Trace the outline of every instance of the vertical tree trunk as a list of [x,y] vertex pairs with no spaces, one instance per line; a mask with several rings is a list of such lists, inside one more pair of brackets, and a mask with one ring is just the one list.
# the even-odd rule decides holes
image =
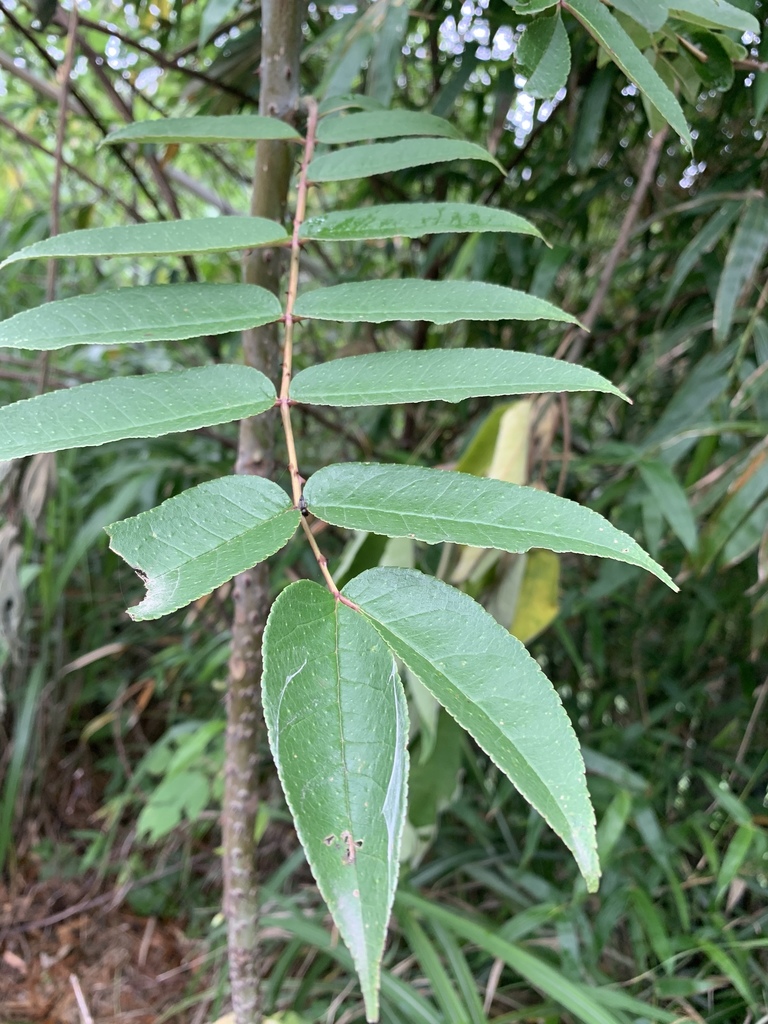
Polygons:
[[[265,562],[238,576],[233,589],[234,615],[227,698],[226,774],[223,814],[224,906],[228,924],[229,962],[233,1008],[236,1024],[257,1024],[261,1020],[258,927],[259,884],[254,834],[258,799],[258,748],[263,719],[260,700],[261,642],[269,606],[269,578]],[[296,116],[299,100],[299,60],[305,0],[262,0],[262,33],[260,114],[291,120]],[[283,219],[297,145],[274,141],[257,144],[251,207],[252,214],[278,220]],[[241,422],[236,473],[273,475],[275,415],[271,413]],[[243,332],[244,362],[261,370],[274,381],[279,381],[280,353],[280,326],[273,324]],[[283,268],[280,250],[256,250],[245,258],[243,279],[278,293]]]

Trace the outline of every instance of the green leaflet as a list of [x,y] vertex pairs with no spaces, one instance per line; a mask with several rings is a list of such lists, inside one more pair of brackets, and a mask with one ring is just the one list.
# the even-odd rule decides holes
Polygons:
[[456,160],[477,160],[493,164],[503,174],[503,168],[488,151],[473,143],[453,139],[435,138],[425,143],[425,139],[407,139],[389,143],[377,143],[351,147],[315,157],[309,165],[308,176],[311,182],[322,182],[341,181]]
[[675,590],[679,590],[671,578],[636,542],[597,513],[574,502],[536,489],[461,473],[401,465],[350,463],[327,466],[312,474],[303,491],[312,514],[335,525],[393,536],[408,536],[430,543],[449,542],[516,552],[539,548],[607,557],[645,568]]
[[758,36],[761,31],[759,23],[753,15],[724,0],[670,0],[670,14],[678,17],[685,21],[707,27],[731,29],[743,32],[750,32]]
[[128,142],[165,144],[180,143],[207,143],[266,140],[302,140],[295,129],[284,121],[259,115],[237,115],[205,116],[200,115],[192,117],[160,118],[134,122],[112,132],[104,138],[100,145],[110,145]]
[[650,32],[656,32],[664,26],[669,14],[667,0],[611,0],[613,6],[631,17]]
[[525,30],[515,52],[515,58],[521,73],[526,77],[525,92],[535,97],[548,99],[554,97],[559,90],[565,86],[571,64],[571,51],[567,33],[559,10],[552,16],[543,16],[532,21]]
[[364,207],[349,211],[334,211],[309,218],[301,225],[300,238],[336,241],[377,239],[401,236],[415,238],[430,234],[469,232],[508,232],[542,237],[538,229],[526,219],[501,209],[457,202],[436,202],[432,203],[406,203]]
[[295,316],[313,319],[378,323],[397,320],[424,321],[443,324],[464,320],[532,320],[545,319],[577,324],[575,318],[547,301],[517,290],[477,281],[432,281],[419,279],[393,280],[356,282],[316,289],[299,296],[294,307]]
[[87,229],[65,233],[37,242],[14,253],[1,264],[0,268],[23,259],[62,258],[85,256],[168,256],[230,251],[284,243],[289,239],[283,226],[264,218],[233,216],[182,220]]
[[593,35],[630,79],[644,94],[661,115],[684,140],[688,149],[692,151],[692,139],[684,114],[676,98],[618,21],[599,0],[563,0],[562,6],[572,12]]
[[139,572],[148,590],[144,600],[128,612],[134,620],[153,619],[169,613],[210,592],[236,575],[268,557],[286,544],[298,526],[299,514],[286,493],[273,482],[258,476],[230,476],[203,483],[167,500],[155,508],[107,527],[111,548]]
[[127,288],[55,301],[20,313],[0,323],[0,347],[40,350],[52,350],[75,344],[96,344],[103,345],[181,340],[211,334],[222,334],[276,321],[283,315],[279,300],[270,292],[256,285],[191,283]]
[[212,425],[258,414],[272,407],[276,398],[274,386],[262,373],[250,367],[223,364],[185,370],[109,379],[51,392],[0,408],[0,461],[43,452],[98,445],[125,438],[150,437]]
[[368,1020],[377,1020],[380,967],[386,930],[398,877],[400,841],[404,824],[408,765],[408,725],[405,699],[392,653],[364,617],[337,600],[320,585],[301,580],[288,586],[273,603],[264,636],[263,706],[274,760],[298,833],[319,888],[353,958],[363,989]]
[[571,849],[591,891],[596,889],[600,873],[596,850],[595,821],[586,786],[578,742],[557,693],[524,647],[468,596],[435,579],[409,569],[371,569],[346,585],[343,593],[357,604],[394,652],[489,755]]
[[291,383],[290,396],[301,403],[347,407],[407,403],[437,400],[455,402],[478,396],[598,390],[625,398],[621,391],[596,372],[584,367],[534,354],[485,349],[465,349],[387,352],[341,358],[313,365],[298,373]]
[[317,132],[318,142],[329,144],[354,143],[370,139],[379,139],[403,136],[439,136],[457,139],[461,137],[458,131],[449,121],[431,114],[418,111],[400,110],[383,110],[374,112],[343,114],[321,120]]

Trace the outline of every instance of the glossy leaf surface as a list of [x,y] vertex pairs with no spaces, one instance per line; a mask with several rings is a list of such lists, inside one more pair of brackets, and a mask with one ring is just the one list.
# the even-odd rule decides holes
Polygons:
[[159,256],[222,252],[282,243],[289,239],[285,229],[275,222],[260,217],[214,217],[86,229],[65,233],[37,242],[14,253],[3,262],[0,267],[25,259],[112,256]]
[[302,224],[300,238],[334,241],[360,240],[395,237],[399,236],[415,238],[430,234],[469,232],[507,232],[541,237],[539,230],[527,220],[504,210],[466,203],[437,202],[431,203],[396,204],[363,207],[356,210],[331,212],[309,218]]
[[308,178],[311,182],[326,182],[347,180],[456,160],[478,160],[492,164],[502,172],[502,167],[488,151],[473,143],[453,139],[435,138],[427,142],[423,139],[407,139],[389,143],[377,143],[351,147],[315,157],[309,165]]
[[107,145],[128,142],[169,144],[174,143],[215,143],[220,142],[268,140],[300,140],[300,135],[284,121],[259,115],[233,115],[211,116],[200,115],[191,117],[163,118],[134,122],[110,133],[100,145]]
[[576,16],[607,51],[615,62],[642,92],[661,115],[684,140],[689,150],[692,150],[692,141],[688,125],[679,102],[622,26],[600,0],[564,0],[562,5]]
[[670,0],[670,14],[689,22],[707,27],[732,29],[741,32],[749,32],[759,35],[761,30],[757,19],[751,14],[726,0]]
[[374,112],[353,113],[322,119],[317,129],[317,138],[320,143],[332,144],[353,143],[371,139],[391,138],[401,136],[432,136],[454,138],[460,138],[460,133],[449,121],[431,114],[419,111],[401,110],[383,110]]
[[669,13],[667,0],[612,0],[612,6],[631,17],[650,32],[655,32],[662,28],[668,17]]
[[595,390],[623,396],[619,389],[594,371],[566,362],[534,354],[485,349],[468,349],[386,352],[341,358],[314,365],[298,373],[291,384],[291,398],[303,403],[346,407],[406,403],[437,400],[457,402],[470,397]]
[[98,445],[125,438],[150,437],[212,425],[259,414],[272,407],[276,398],[274,386],[262,373],[250,367],[223,364],[178,371],[109,379],[52,392],[0,408],[0,461],[43,452]]
[[429,543],[450,542],[517,552],[538,548],[610,558],[645,568],[673,589],[678,589],[669,576],[636,542],[597,513],[574,502],[536,489],[472,475],[411,466],[350,463],[327,466],[312,474],[303,491],[312,514],[334,525],[392,536],[410,536]]
[[515,52],[515,57],[521,73],[526,77],[525,92],[535,97],[550,99],[565,85],[571,64],[571,51],[567,32],[563,24],[562,17],[558,9],[554,15],[537,18],[529,24],[522,36]]
[[393,656],[366,618],[337,600],[324,588],[310,581],[300,581],[287,587],[273,604],[264,637],[263,706],[274,760],[298,833],[319,888],[352,955],[362,986],[369,1020],[377,1019],[379,978],[385,935],[398,876],[400,840],[404,823],[408,765],[408,724],[405,700]]
[[169,613],[210,592],[239,573],[262,561],[286,544],[298,526],[300,513],[292,507],[291,499],[276,483],[258,476],[226,476],[193,487],[150,510],[107,527],[111,548],[139,572],[147,589],[145,600],[128,611],[133,620],[153,619]]
[[19,313],[0,324],[0,347],[40,350],[53,350],[76,344],[115,344],[181,340],[209,334],[222,334],[276,321],[283,315],[279,300],[268,290],[254,285],[238,284],[203,284],[195,283],[127,288],[56,301]]
[[582,758],[571,723],[554,688],[525,648],[471,598],[444,583],[413,570],[380,568],[364,572],[345,587],[343,592],[360,607],[390,647],[445,708],[467,730],[570,848],[590,889],[596,889],[600,873],[596,847],[594,815],[587,791]]
[[517,290],[498,285],[475,281],[432,281],[416,279],[393,280],[355,282],[317,289],[299,296],[294,307],[296,316],[325,320],[378,323],[397,320],[422,321],[445,324],[463,320],[534,320],[543,319],[575,323],[575,318],[547,301]]

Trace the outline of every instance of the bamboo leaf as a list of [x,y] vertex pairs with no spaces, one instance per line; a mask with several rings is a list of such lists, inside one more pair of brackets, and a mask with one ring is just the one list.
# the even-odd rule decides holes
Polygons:
[[379,139],[406,136],[423,136],[444,137],[457,139],[461,137],[459,131],[447,120],[425,112],[404,110],[382,110],[373,112],[343,114],[321,120],[317,132],[318,142],[329,144],[353,143],[373,139]]
[[133,620],[158,618],[186,605],[213,590],[241,572],[262,561],[286,544],[298,526],[299,515],[285,491],[269,480],[256,476],[231,476],[203,483],[167,500],[155,508],[106,527],[112,549],[138,571],[147,589],[145,600],[128,611]]
[[284,228],[275,222],[259,217],[229,217],[203,218],[87,229],[65,233],[37,242],[14,253],[1,264],[0,268],[23,259],[87,257],[98,256],[168,256],[230,251],[284,243],[289,239]]
[[638,469],[643,480],[659,508],[662,515],[688,552],[694,552],[698,542],[696,521],[685,491],[667,464],[659,460],[639,462]]
[[111,145],[129,142],[163,144],[188,143],[211,144],[221,142],[268,140],[301,140],[295,129],[284,121],[269,117],[249,114],[245,115],[198,116],[171,118],[160,118],[134,122],[117,129],[105,137],[99,145]]
[[262,373],[250,367],[223,364],[177,371],[109,379],[52,392],[0,408],[0,462],[36,453],[98,445],[125,438],[150,437],[212,425],[258,414],[272,407],[276,398],[274,386]]
[[427,143],[422,139],[407,139],[389,143],[375,143],[368,145],[351,147],[314,157],[308,168],[308,180],[317,183],[347,180],[457,160],[475,160],[491,163],[503,173],[504,169],[489,152],[478,145],[461,140],[434,138]]
[[600,873],[597,857],[594,814],[589,799],[579,746],[567,715],[554,688],[524,647],[468,596],[435,579],[410,569],[376,569],[365,572],[345,586],[344,594],[357,604],[394,652],[489,755],[571,849],[591,891],[596,888]]
[[684,140],[688,149],[692,151],[692,141],[689,128],[682,110],[676,98],[618,21],[599,0],[563,0],[562,6],[571,11],[604,48],[615,62],[641,91],[669,124]]
[[0,323],[0,347],[36,350],[53,350],[76,344],[93,344],[104,345],[182,340],[209,334],[222,334],[277,321],[283,314],[278,298],[263,287],[243,284],[183,284],[127,288],[55,301],[20,313]]
[[398,237],[417,238],[429,234],[471,232],[505,232],[542,237],[538,229],[526,219],[501,209],[464,203],[436,202],[432,203],[394,204],[364,207],[348,211],[335,211],[309,218],[301,225],[300,238],[333,241],[361,240]]
[[341,358],[313,365],[298,373],[291,384],[291,397],[301,403],[345,407],[383,405],[429,401],[458,402],[470,397],[595,390],[610,393],[626,399],[622,392],[599,374],[587,368],[535,354],[494,350],[496,349],[468,349],[386,352]]
[[405,817],[408,723],[405,699],[392,653],[366,619],[311,581],[300,581],[287,587],[273,604],[264,637],[263,703],[272,754],[298,833],[319,888],[353,958],[362,985],[368,1020],[378,1020],[378,992],[385,935],[398,877],[400,843]]
[[393,279],[356,282],[316,289],[299,296],[294,307],[295,316],[323,320],[378,323],[397,320],[424,321],[443,324],[464,320],[548,320],[577,323],[575,318],[546,301],[514,289],[477,281],[432,281],[417,279],[397,280]]
[[207,0],[201,16],[198,40],[198,49],[202,48],[216,32],[225,21],[237,5],[238,0]]
[[553,16],[543,16],[532,21],[525,30],[515,52],[515,58],[521,74],[526,77],[525,92],[535,97],[548,99],[553,98],[566,83],[571,64],[571,51],[567,33],[558,9]]
[[733,236],[719,282],[715,300],[714,319],[714,334],[716,341],[726,341],[732,327],[737,304],[742,292],[760,264],[768,246],[768,199],[750,201],[746,204]]
[[327,466],[312,474],[303,491],[309,508],[318,518],[335,525],[393,536],[408,536],[430,543],[450,542],[517,552],[538,548],[606,557],[645,568],[675,590],[679,590],[671,578],[631,537],[617,529],[596,512],[556,495],[498,480],[413,466],[350,463]]

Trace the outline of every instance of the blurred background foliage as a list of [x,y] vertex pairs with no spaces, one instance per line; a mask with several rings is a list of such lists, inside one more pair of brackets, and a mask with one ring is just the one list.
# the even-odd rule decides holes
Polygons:
[[[644,101],[571,16],[563,17],[574,59],[566,83],[552,101],[531,97],[516,57],[527,4],[490,0],[309,3],[304,37],[303,88],[331,107],[353,92],[367,105],[431,110],[492,150],[509,172],[501,185],[491,170],[438,167],[336,186],[334,206],[444,198],[501,205],[534,220],[551,245],[527,236],[497,235],[306,246],[302,285],[370,276],[469,277],[525,288],[581,316],[593,304],[592,333],[569,336],[542,324],[304,325],[296,354],[298,368],[343,353],[472,344],[568,355],[606,375],[632,396],[631,407],[603,395],[533,402],[470,401],[361,411],[298,410],[304,475],[334,457],[445,465],[549,488],[593,507],[639,539],[679,581],[679,596],[626,565],[532,552],[526,557],[444,549],[327,529],[323,545],[336,556],[340,582],[375,564],[424,566],[468,590],[526,642],[554,681],[583,741],[605,875],[598,895],[588,897],[566,852],[490,763],[410,678],[413,717],[411,797],[402,883],[385,963],[382,1020],[392,1022],[765,1022],[768,1018],[768,817],[766,813],[768,660],[768,319],[766,315],[768,39],[679,16],[654,27],[651,5],[615,1],[615,13],[681,99],[696,141],[694,158],[670,132],[654,153]],[[108,549],[103,526],[233,467],[235,425],[147,442],[134,441],[0,466],[0,863],[12,893],[40,877],[83,877],[117,888],[137,913],[174,917],[209,944],[210,968],[203,991],[163,1019],[214,1019],[226,1006],[217,846],[229,621],[228,587],[157,624],[130,622],[123,610],[139,598],[141,584]],[[248,209],[252,154],[248,146],[96,148],[104,134],[128,120],[178,114],[253,111],[259,96],[260,4],[233,0],[82,3],[75,25],[68,5],[0,0],[0,257],[50,233],[57,130],[65,107],[59,230],[162,218],[240,213]],[[346,982],[347,952],[330,935],[271,771],[265,745],[261,831],[268,1011],[285,1022],[363,1021],[357,990]],[[239,358],[238,336],[163,345],[75,349],[46,360],[0,352],[0,402],[108,375]],[[60,267],[56,297],[175,279],[239,280],[236,257],[72,261]],[[22,262],[4,271],[0,315],[5,318],[44,300],[46,267]],[[305,545],[293,543],[272,562],[273,592],[315,570]],[[60,72],[73,30],[73,69],[64,101]],[[736,5],[768,27],[768,4],[741,0]]]

